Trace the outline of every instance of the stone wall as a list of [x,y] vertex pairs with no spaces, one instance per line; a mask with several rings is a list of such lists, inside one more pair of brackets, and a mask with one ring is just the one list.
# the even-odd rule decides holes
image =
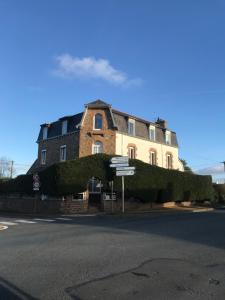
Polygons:
[[25,213],[32,213],[36,214],[41,213],[41,214],[50,213],[61,213],[62,211],[62,199],[52,198],[45,200],[44,201],[36,197],[24,196],[20,197],[20,196],[13,195],[11,196],[0,196],[0,211],[10,212]]
[[[44,168],[55,163],[58,163],[60,160],[60,147],[64,145],[66,145],[66,160],[76,159],[79,155],[79,132],[73,132],[75,133],[71,133],[53,138],[52,139],[42,140],[39,142],[38,153],[38,167],[42,167]],[[41,152],[42,150],[46,150],[46,163],[45,165],[41,165]]]
[[67,196],[63,202],[62,207],[62,211],[66,214],[80,213],[87,212],[88,210],[88,199],[73,199],[73,196]]

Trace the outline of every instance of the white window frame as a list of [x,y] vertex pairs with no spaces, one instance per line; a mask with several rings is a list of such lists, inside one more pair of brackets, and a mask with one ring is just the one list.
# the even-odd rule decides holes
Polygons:
[[43,140],[46,140],[48,137],[48,128],[46,125],[43,129]]
[[[157,152],[152,150],[150,152],[150,164],[153,165],[157,165]],[[155,161],[153,162],[152,158],[154,154],[155,158]]]
[[[173,158],[172,154],[166,154],[166,168],[168,169],[172,169],[172,162]],[[169,164],[169,160],[170,158],[170,162]]]
[[[128,149],[128,155],[129,159],[135,159],[136,157],[136,148],[133,146],[129,146]],[[132,150],[134,154],[134,157],[132,157],[131,153],[132,155]]]
[[[151,125],[149,127],[149,138],[151,141],[155,141],[156,139],[156,130],[155,126]],[[154,132],[153,134],[153,138],[151,135],[152,132]]]
[[[128,119],[128,134],[132,136],[135,136],[135,120],[133,119]],[[134,125],[133,126],[133,133],[131,133],[131,132],[130,128],[131,130],[130,124]]]
[[166,131],[165,134],[165,143],[169,145],[171,145],[171,132],[170,131]]
[[[102,130],[103,128],[103,117],[101,113],[96,113],[93,118],[93,129],[96,130]],[[96,115],[100,115],[102,120],[102,124],[101,128],[96,128],[95,125],[95,121]]]
[[62,135],[63,135],[67,134],[68,124],[68,120],[64,120],[63,122],[62,120]]
[[61,162],[66,161],[67,153],[67,146],[66,145],[62,145],[61,147],[60,145],[60,160]]
[[[92,146],[92,154],[104,153],[103,152],[103,143],[100,141],[95,141],[94,145],[93,143]],[[99,143],[97,146],[96,143]],[[100,152],[99,150],[100,148]]]
[[41,150],[41,165],[46,165],[46,159],[47,153],[46,149],[42,149],[44,150]]

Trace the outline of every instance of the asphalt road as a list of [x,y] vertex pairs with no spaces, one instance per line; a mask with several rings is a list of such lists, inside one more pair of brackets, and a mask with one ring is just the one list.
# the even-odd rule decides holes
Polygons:
[[0,299],[8,300],[13,299],[61,299],[105,299],[109,300],[120,299],[208,299],[225,300],[225,212],[221,210],[208,213],[184,213],[165,215],[125,216],[68,217],[64,219],[48,218],[44,222],[42,219],[0,216],[0,222],[8,223],[8,229],[0,231]]

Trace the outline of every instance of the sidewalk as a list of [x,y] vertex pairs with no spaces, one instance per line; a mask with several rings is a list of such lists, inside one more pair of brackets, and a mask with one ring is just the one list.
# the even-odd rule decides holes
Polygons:
[[[158,209],[157,208],[148,210],[139,210],[135,211],[130,210],[126,210],[126,206],[125,209],[125,213],[123,214],[120,212],[116,212],[111,215],[128,215],[147,214],[153,214],[151,215],[158,214],[162,214],[181,213],[194,213],[209,212],[214,211],[214,208],[208,207],[183,207],[177,206],[175,207],[170,207]],[[109,214],[110,214],[110,212],[106,213]]]

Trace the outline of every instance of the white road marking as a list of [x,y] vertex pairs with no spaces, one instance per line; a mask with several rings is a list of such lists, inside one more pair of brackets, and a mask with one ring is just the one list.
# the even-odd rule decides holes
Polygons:
[[95,217],[98,215],[96,214],[72,214],[71,217]]
[[4,225],[10,226],[15,225],[19,225],[17,223],[5,221],[0,221],[1,224]]
[[36,221],[47,222],[55,222],[55,220],[49,219],[43,219],[35,218],[32,220]]
[[67,221],[71,221],[73,219],[67,218],[55,218],[58,220]]
[[38,223],[34,221],[24,220],[20,219],[22,220],[15,220],[15,222],[20,223],[29,224],[33,224]]
[[0,226],[0,230],[4,230],[8,228],[8,226]]

